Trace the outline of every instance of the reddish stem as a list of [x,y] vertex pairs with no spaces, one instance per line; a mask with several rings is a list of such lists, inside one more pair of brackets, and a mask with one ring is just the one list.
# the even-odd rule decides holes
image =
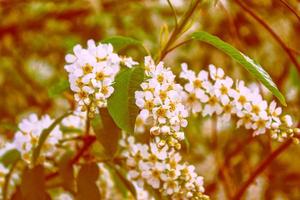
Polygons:
[[86,152],[96,139],[96,137],[94,136],[88,135],[84,137],[83,142],[84,140],[84,144],[83,146],[77,153],[71,161],[70,159],[70,165],[72,165],[78,162],[82,155]]
[[250,15],[266,29],[273,37],[287,54],[292,62],[293,62],[297,69],[299,74],[300,74],[300,66],[296,58],[293,53],[290,49],[273,29],[258,15],[256,14],[254,10],[253,10],[244,3],[243,3],[239,0],[235,0],[236,3],[245,11]]
[[[73,159],[70,160],[69,164],[72,165],[76,164],[83,155],[89,148],[94,142],[96,139],[96,137],[95,136],[87,135],[88,136],[84,136],[83,139],[84,143],[81,149],[79,149],[79,150],[73,158]],[[51,173],[47,175],[46,176],[46,180],[50,180],[58,176],[59,174],[59,172],[58,171]]]
[[293,140],[290,138],[287,140],[282,144],[274,151],[264,160],[262,161],[252,173],[250,176],[241,187],[234,197],[233,200],[237,200],[241,199],[243,195],[246,191],[247,189],[258,176],[268,167],[273,160],[274,160],[284,151],[292,144]]

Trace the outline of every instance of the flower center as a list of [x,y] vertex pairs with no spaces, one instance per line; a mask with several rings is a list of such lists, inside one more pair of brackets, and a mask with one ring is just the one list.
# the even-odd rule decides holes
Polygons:
[[202,86],[202,82],[198,79],[196,79],[196,81],[195,79],[193,83],[195,88],[201,88]]
[[252,112],[256,114],[257,115],[258,115],[260,111],[260,107],[256,105],[253,105],[252,108]]
[[93,68],[90,64],[85,64],[87,65],[83,66],[83,70],[84,74],[88,74],[92,72]]
[[164,80],[164,76],[161,74],[160,73],[157,77],[157,81],[160,83],[162,83]]
[[208,102],[210,105],[216,105],[218,102],[218,100],[216,96],[211,96]]
[[241,95],[238,100],[238,102],[240,102],[243,106],[245,104],[247,100],[245,96]]
[[157,113],[158,116],[163,117],[166,115],[166,110],[162,108],[159,108],[156,113]]
[[101,71],[102,72],[97,72],[96,74],[96,78],[97,80],[102,81],[103,80],[105,76],[103,72]]
[[187,101],[190,103],[192,103],[196,101],[196,95],[194,93],[190,93],[192,94],[189,94]]
[[224,95],[228,94],[228,88],[223,85],[222,85],[220,89],[221,94]]

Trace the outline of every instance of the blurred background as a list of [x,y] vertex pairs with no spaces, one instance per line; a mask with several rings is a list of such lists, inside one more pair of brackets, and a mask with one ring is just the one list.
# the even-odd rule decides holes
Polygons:
[[[166,0],[41,0],[0,0],[0,134],[7,139],[12,137],[21,118],[31,112],[36,112],[41,115],[48,113],[52,116],[57,116],[74,106],[72,93],[68,89],[67,74],[64,70],[64,56],[71,51],[74,45],[79,44],[85,46],[88,39],[99,41],[110,36],[119,35],[131,37],[141,41],[154,57],[157,53],[163,42],[174,27],[174,16],[171,8]],[[286,98],[288,106],[284,108],[284,112],[291,114],[296,123],[300,117],[299,112],[300,68],[296,67],[300,54],[300,2],[296,0],[244,0],[242,6],[237,1],[219,0],[204,0],[193,17],[190,28],[179,41],[183,41],[191,33],[198,30],[203,30],[218,36],[261,64],[274,80]],[[234,192],[249,175],[256,165],[272,151],[279,143],[272,140],[266,135],[251,139],[251,132],[241,129],[235,129],[234,123],[223,125],[214,120],[193,116],[186,131],[190,147],[183,149],[186,159],[197,167],[197,171],[205,178],[206,193],[213,199],[225,199],[228,192]],[[266,171],[256,179],[247,192],[245,199],[300,199],[300,158],[300,145],[293,145],[270,165]],[[175,73],[179,73],[180,63],[185,62],[196,71],[207,68],[210,63],[223,68],[227,74],[234,78],[243,79],[249,84],[255,81],[249,73],[222,52],[206,44],[197,42],[189,42],[168,54],[164,60],[167,66],[171,67]],[[146,53],[142,48],[128,47],[119,53],[132,56],[136,60],[141,62]],[[188,7],[190,0],[171,0],[179,19]],[[272,100],[273,96],[261,86],[262,93],[267,100]],[[249,9],[263,21],[259,21],[249,14]],[[273,31],[267,30],[268,26]]]

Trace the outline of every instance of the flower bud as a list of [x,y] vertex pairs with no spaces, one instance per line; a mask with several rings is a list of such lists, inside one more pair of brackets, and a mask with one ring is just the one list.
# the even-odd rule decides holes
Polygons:
[[184,132],[176,132],[175,134],[175,138],[181,141],[184,140]]
[[150,129],[150,133],[155,136],[158,136],[160,133],[160,128],[158,126],[154,126]]
[[181,148],[181,144],[180,143],[176,143],[175,145],[175,149],[178,150],[182,149]]
[[166,145],[166,141],[164,140],[160,140],[158,144],[159,149],[160,148],[162,148]]

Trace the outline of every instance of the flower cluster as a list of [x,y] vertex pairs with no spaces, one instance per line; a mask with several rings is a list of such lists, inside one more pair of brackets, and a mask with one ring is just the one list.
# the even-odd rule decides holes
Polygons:
[[162,148],[158,148],[156,144],[152,143],[148,146],[148,145],[135,142],[134,138],[131,135],[130,137],[121,139],[120,144],[123,148],[121,155],[125,158],[126,165],[128,168],[128,178],[136,182],[139,187],[143,187],[145,183],[149,185],[153,188],[159,190],[163,194],[168,196],[172,199],[208,199],[208,197],[203,194],[204,190],[203,183],[203,177],[197,175],[195,171],[195,167],[182,161],[180,154],[173,149],[169,149],[167,145]]
[[155,138],[158,145],[162,147],[166,144],[171,147],[174,147],[180,150],[180,141],[184,139],[184,132],[180,129],[187,126],[187,121],[185,118],[189,115],[182,102],[181,95],[183,91],[181,86],[175,83],[175,76],[169,68],[164,67],[163,63],[161,62],[156,66],[151,57],[145,57],[145,73],[147,78],[141,85],[142,91],[136,91],[135,94],[136,104],[141,110],[138,116],[138,121],[146,122],[151,121],[152,122],[150,132]]
[[[28,118],[24,118],[19,124],[19,131],[17,131],[14,137],[12,144],[21,154],[23,160],[30,164],[32,155],[34,149],[37,145],[39,140],[40,135],[42,134],[43,130],[48,128],[54,121],[47,115],[42,116],[40,120],[36,114],[29,114]],[[49,157],[53,155],[55,151],[55,146],[59,141],[62,137],[62,133],[57,125],[50,133],[42,147],[43,156],[45,157],[49,156]]]
[[235,85],[234,82],[230,77],[226,76],[224,72],[221,68],[217,68],[213,65],[209,65],[209,71],[202,70],[197,74],[193,71],[188,69],[186,64],[182,64],[182,70],[180,77],[186,80],[187,82],[184,86],[185,93],[184,96],[184,104],[192,114],[200,113],[204,116],[216,114],[220,116],[220,120],[227,123],[233,115],[238,116],[237,127],[243,126],[247,129],[254,129],[254,135],[264,134],[268,128],[271,131],[272,137],[277,138],[281,140],[289,135],[293,136],[294,132],[299,130],[291,128],[293,124],[291,116],[287,115],[282,116],[282,109],[276,105],[275,101],[273,101],[269,104],[264,100],[259,92],[258,87],[246,87],[244,81],[236,81]]
[[74,97],[79,106],[82,111],[89,109],[91,115],[95,112],[97,107],[106,107],[107,102],[107,98],[112,94],[114,90],[112,86],[115,76],[119,72],[121,64],[123,64],[128,67],[138,64],[129,57],[121,57],[113,52],[113,48],[111,44],[98,44],[97,46],[93,40],[89,40],[87,43],[88,46],[87,49],[83,48],[79,45],[76,45],[73,50],[75,54],[70,54],[66,55],[66,61],[68,64],[64,66],[66,70],[69,74],[69,79],[71,90],[75,93]]

